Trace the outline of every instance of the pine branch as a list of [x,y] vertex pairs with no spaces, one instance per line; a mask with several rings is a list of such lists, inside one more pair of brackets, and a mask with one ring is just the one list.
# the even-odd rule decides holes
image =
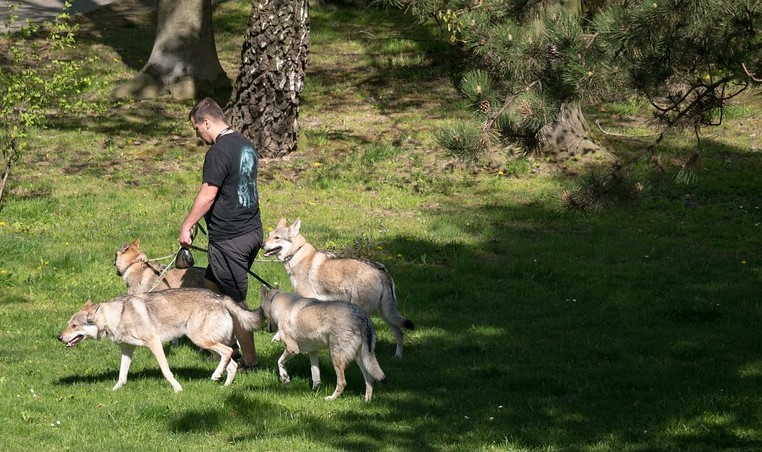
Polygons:
[[[493,112],[484,123],[482,127],[483,136],[482,137],[482,141],[488,149],[491,147],[491,141],[489,137],[490,131],[491,131],[500,115],[504,113],[515,101],[519,97],[521,93],[510,95],[508,95],[502,105],[501,108]],[[524,92],[529,91],[534,86],[542,83],[538,80],[537,80],[524,87]]]
[[755,73],[749,71],[746,66],[745,63],[741,63],[742,67],[746,75],[750,78],[755,82],[762,83],[762,79],[760,79],[756,78]]

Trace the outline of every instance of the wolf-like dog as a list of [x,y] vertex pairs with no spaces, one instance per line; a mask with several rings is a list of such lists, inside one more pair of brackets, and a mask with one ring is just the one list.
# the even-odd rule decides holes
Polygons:
[[276,256],[284,264],[295,292],[305,297],[313,298],[323,301],[345,301],[359,306],[369,315],[377,310],[391,328],[396,340],[396,349],[395,356],[401,357],[403,352],[403,328],[414,330],[413,322],[401,315],[398,310],[394,283],[387,269],[380,263],[348,258],[341,258],[319,251],[300,234],[300,219],[296,219],[290,226],[285,219],[281,219],[274,230],[270,232],[263,245],[265,256]]
[[118,380],[112,390],[117,390],[126,383],[133,352],[136,346],[144,346],[150,349],[158,362],[164,377],[168,380],[175,392],[179,392],[183,389],[171,372],[161,344],[185,335],[197,346],[220,354],[220,362],[211,376],[211,380],[219,380],[226,369],[227,375],[224,385],[230,385],[233,381],[238,368],[236,361],[231,359],[233,349],[229,346],[235,333],[260,328],[264,321],[262,311],[248,311],[242,308],[230,298],[205,289],[180,288],[134,295],[123,295],[108,301],[94,304],[90,301],[71,317],[66,328],[58,338],[70,348],[87,338],[98,339],[108,338],[121,346],[121,363]]
[[333,400],[339,397],[346,387],[345,368],[350,361],[354,360],[361,369],[366,384],[365,401],[370,403],[373,392],[373,385],[376,380],[386,384],[386,377],[381,369],[374,353],[376,335],[368,315],[358,306],[345,302],[325,302],[276,289],[268,290],[264,285],[261,289],[262,307],[265,318],[276,325],[278,329],[277,337],[284,342],[286,348],[278,360],[279,375],[282,382],[286,385],[291,381],[284,364],[298,353],[307,353],[310,359],[313,390],[319,386],[321,380],[319,366],[319,350],[328,348],[337,378],[337,385],[332,395],[326,397],[326,400]]
[[157,280],[166,267],[150,261],[140,247],[140,239],[136,238],[132,243],[125,243],[116,251],[114,263],[118,275],[122,277],[127,286],[129,294],[137,294],[150,291],[184,287],[205,288],[218,293],[223,293],[217,284],[205,278],[205,269],[200,267],[191,267],[186,269],[172,268],[168,269],[160,281]]

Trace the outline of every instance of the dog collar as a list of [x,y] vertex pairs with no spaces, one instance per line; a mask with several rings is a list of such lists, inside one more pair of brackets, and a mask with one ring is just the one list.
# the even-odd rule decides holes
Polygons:
[[118,271],[118,269],[117,268],[117,272],[119,276],[123,276],[127,274],[133,266],[138,264],[142,264],[145,266],[147,262],[145,259],[141,258],[137,259],[133,262],[125,269],[123,273]]
[[291,261],[302,248],[305,245],[302,245],[296,249],[292,254],[283,258],[283,262],[287,264],[288,263]]

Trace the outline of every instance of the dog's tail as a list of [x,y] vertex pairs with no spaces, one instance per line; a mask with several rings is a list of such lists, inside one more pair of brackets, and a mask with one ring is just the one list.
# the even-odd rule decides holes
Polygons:
[[370,319],[367,315],[363,315],[363,344],[361,350],[361,359],[366,370],[375,380],[385,384],[387,383],[387,379],[378,362],[374,352],[376,341],[377,338]]
[[[415,326],[412,321],[402,315],[397,308],[397,300],[395,286],[394,282],[386,267],[379,263],[375,263],[375,267],[382,272],[382,282],[384,286],[384,293],[381,294],[382,299],[380,304],[382,317],[390,324],[402,328],[410,330],[414,330]],[[383,298],[388,298],[390,302],[384,303]]]
[[225,297],[224,302],[226,308],[243,329],[251,331],[260,329],[266,322],[263,309],[260,307],[252,311],[247,309],[235,302],[230,297]]

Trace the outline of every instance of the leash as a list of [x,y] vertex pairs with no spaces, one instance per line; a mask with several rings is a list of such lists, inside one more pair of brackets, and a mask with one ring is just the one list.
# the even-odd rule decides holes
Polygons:
[[175,261],[177,257],[177,253],[175,253],[174,258],[173,256],[172,260],[169,265],[167,265],[159,275],[159,276],[153,286],[148,292],[153,292],[156,287],[160,284],[167,272],[175,262]]
[[[258,275],[249,269],[246,269],[247,273],[255,278],[269,289],[273,289],[274,287]],[[209,239],[208,234],[201,224],[197,223],[196,225],[207,238],[207,240],[210,246],[214,244]],[[208,254],[208,250],[203,248],[198,247],[194,245],[191,245],[190,248],[199,251],[200,251]],[[224,253],[221,249],[217,248],[220,253],[224,255]]]

